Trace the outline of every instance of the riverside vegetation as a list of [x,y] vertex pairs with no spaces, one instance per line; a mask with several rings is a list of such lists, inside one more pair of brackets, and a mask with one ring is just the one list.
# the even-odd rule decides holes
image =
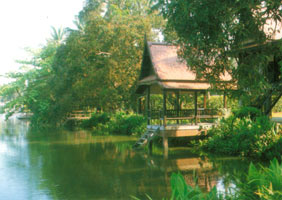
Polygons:
[[140,135],[145,132],[146,128],[146,120],[143,116],[131,113],[132,114],[127,114],[124,112],[118,112],[114,114],[103,112],[105,113],[92,113],[92,115],[90,119],[82,121],[80,125],[81,128],[92,130],[97,134],[102,134],[104,135],[111,134],[136,135]]
[[[143,120],[138,116],[129,116],[116,111],[121,110],[129,112],[136,108],[136,97],[134,93],[140,68],[145,33],[149,41],[157,41],[158,32],[163,32],[165,42],[170,42],[179,46],[179,54],[197,74],[200,78],[205,77],[212,83],[219,79],[224,72],[228,71],[238,84],[238,94],[244,106],[255,105],[256,100],[272,89],[272,83],[281,79],[281,62],[270,71],[269,61],[274,55],[278,58],[282,56],[281,41],[271,45],[265,45],[263,49],[255,53],[250,53],[243,49],[245,43],[251,39],[255,44],[264,44],[276,30],[272,30],[268,34],[263,32],[264,26],[270,20],[281,23],[281,1],[248,1],[244,0],[230,1],[185,0],[173,1],[158,0],[154,1],[140,0],[86,0],[84,8],[79,14],[76,20],[77,29],[65,29],[53,30],[52,38],[39,50],[29,50],[32,56],[30,60],[18,61],[22,66],[19,71],[7,74],[7,78],[12,78],[12,82],[0,88],[0,95],[6,103],[3,110],[9,116],[17,112],[32,112],[31,126],[49,126],[54,127],[62,125],[68,114],[75,110],[80,110],[87,107],[103,110],[108,113],[93,115],[88,121],[82,122],[81,126],[102,133],[122,133],[126,134],[141,133],[144,127]],[[264,160],[269,160],[275,157],[280,160],[282,140],[278,133],[274,130],[274,125],[256,109],[247,107],[235,112],[228,118],[223,120],[213,129],[209,131],[209,137],[199,142],[199,148],[207,152],[217,154],[249,157]],[[246,199],[280,199],[281,165],[274,159],[269,168],[256,169],[252,165],[247,176],[249,185],[242,186],[238,196],[230,198]],[[173,198],[188,198],[188,195],[196,194],[194,199],[204,198],[208,199],[219,198],[229,198],[228,196],[218,196],[215,190],[207,194],[200,193],[197,188],[191,188],[184,183],[182,177],[174,175],[172,179],[176,188],[181,188],[178,183],[186,190],[175,190]],[[246,58],[240,62],[234,62],[245,54]],[[160,10],[165,20],[159,14]]]
[[[185,181],[184,177],[179,173],[173,173],[171,177],[171,187],[172,191],[171,200],[247,200],[278,200],[282,198],[282,165],[277,159],[273,159],[270,163],[269,167],[265,167],[261,166],[257,167],[251,163],[248,171],[245,175],[244,181],[239,181],[235,183],[236,187],[231,188],[223,193],[218,191],[219,190],[215,187],[210,191],[206,193],[202,192],[198,186],[194,187],[189,186]],[[151,199],[149,195],[147,199]]]
[[199,142],[199,148],[206,152],[222,155],[250,157],[254,159],[266,160],[270,160],[274,158],[280,158],[282,151],[280,147],[282,143],[281,133],[277,131],[274,123],[270,121],[269,117],[262,115],[261,111],[255,108],[251,107],[244,107],[234,111],[228,118],[224,118],[214,127],[208,131],[208,136],[204,139]]

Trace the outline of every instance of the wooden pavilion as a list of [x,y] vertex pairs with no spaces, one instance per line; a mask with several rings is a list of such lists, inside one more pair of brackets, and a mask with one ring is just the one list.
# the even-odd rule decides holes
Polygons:
[[[141,71],[138,83],[138,87],[136,93],[140,95],[139,102],[139,112],[146,114],[148,121],[148,130],[158,130],[161,137],[163,137],[163,143],[165,151],[168,147],[167,137],[179,137],[196,136],[206,132],[206,131],[213,123],[199,123],[205,119],[215,119],[222,116],[222,110],[207,108],[207,94],[210,89],[212,89],[212,85],[206,80],[198,78],[195,72],[189,69],[185,61],[180,60],[177,55],[177,47],[170,44],[145,42]],[[180,95],[193,95],[194,104],[194,108],[183,109],[180,103]],[[151,95],[155,94],[162,94],[163,98],[162,109],[158,110],[152,108]],[[167,109],[167,96],[173,94],[175,100],[174,109]],[[232,77],[226,73],[220,77],[221,83],[228,84],[232,83]],[[223,97],[222,107],[227,109],[227,104],[226,91],[221,90]],[[203,101],[201,107],[198,104],[198,99],[200,95],[202,95]],[[145,106],[142,106],[142,102],[141,97],[145,97]]]

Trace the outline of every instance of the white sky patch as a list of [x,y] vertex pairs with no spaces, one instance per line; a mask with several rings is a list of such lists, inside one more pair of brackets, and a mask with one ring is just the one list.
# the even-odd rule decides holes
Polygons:
[[[73,22],[77,14],[83,9],[84,0],[7,0],[3,1],[0,1],[0,22],[1,26],[0,37],[0,76],[10,71],[15,71],[20,66],[14,60],[24,59],[28,56],[24,50],[25,47],[37,48],[44,44],[47,38],[50,38],[51,26],[57,28],[61,27],[66,28],[66,27],[75,28]],[[6,80],[0,77],[0,85]]]

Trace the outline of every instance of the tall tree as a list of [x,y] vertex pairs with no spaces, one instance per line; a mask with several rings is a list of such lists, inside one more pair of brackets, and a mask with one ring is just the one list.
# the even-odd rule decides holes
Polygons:
[[271,71],[271,62],[281,59],[280,42],[270,42],[280,34],[282,13],[280,0],[238,0],[234,1],[218,0],[178,0],[176,1],[158,0],[155,7],[160,9],[163,15],[167,20],[167,32],[170,33],[176,32],[177,37],[169,38],[177,43],[180,47],[179,55],[186,59],[190,67],[202,75],[212,80],[221,78],[219,77],[227,70],[237,81],[239,89],[250,102],[254,101],[259,95],[266,92],[272,87],[272,83],[280,79],[280,75],[279,66],[273,66],[275,69]]
[[65,37],[66,30],[63,28],[62,27],[57,29],[55,27],[51,26],[52,31],[51,33],[51,37],[52,35],[51,41],[56,43],[58,44],[62,43]]
[[133,97],[136,81],[140,68],[141,59],[143,50],[144,36],[146,33],[151,39],[156,38],[151,28],[158,28],[162,26],[162,18],[154,13],[150,13],[150,4],[146,1],[123,0],[123,1],[112,0],[107,2],[101,1],[88,1],[85,7],[77,19],[84,25],[83,31],[77,30],[72,30],[64,45],[59,48],[53,67],[56,72],[56,76],[54,81],[59,83],[56,90],[58,98],[63,95],[64,99],[59,106],[61,109],[65,105],[64,101],[72,102],[69,106],[65,106],[68,111],[75,109],[80,109],[87,106],[99,108],[110,111],[114,111],[118,109],[128,109],[132,108],[135,101]]
[[58,46],[57,43],[52,40],[50,40],[43,48],[36,51],[29,51],[32,53],[32,57],[30,60],[18,61],[22,66],[18,72],[8,73],[6,77],[14,79],[11,83],[5,85],[0,88],[0,95],[4,97],[12,97],[7,99],[3,110],[7,113],[6,117],[10,116],[16,112],[31,112],[34,114],[32,119],[33,125],[38,123],[43,124],[50,122],[49,113],[48,114],[49,107],[54,101],[54,96],[53,89],[54,85],[49,81],[53,75],[53,71],[51,66]]
[[13,101],[9,102],[6,107],[9,111],[14,112],[16,107],[20,108],[23,106],[35,114],[33,120],[34,124],[59,124],[64,121],[68,114],[74,110],[80,109],[84,109],[88,107],[102,109],[108,111],[114,111],[122,109],[128,110],[133,108],[135,103],[134,96],[138,74],[140,70],[143,50],[144,37],[146,33],[148,38],[153,39],[158,35],[151,30],[154,28],[160,29],[163,24],[162,17],[155,12],[149,11],[151,6],[148,0],[136,1],[138,0],[87,0],[85,6],[76,19],[77,29],[67,29],[66,36],[64,29],[53,29],[52,39],[47,41],[47,45],[42,48],[38,54],[34,54],[32,59],[26,62],[22,62],[23,65],[29,65],[29,69],[22,73],[11,74],[10,76],[15,78],[14,82],[2,88],[2,95],[7,95],[9,92],[15,94]]

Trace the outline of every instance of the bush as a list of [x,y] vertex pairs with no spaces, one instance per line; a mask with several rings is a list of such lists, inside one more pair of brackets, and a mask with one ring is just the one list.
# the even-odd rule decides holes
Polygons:
[[263,116],[259,110],[255,108],[249,107],[245,107],[239,110],[234,111],[232,115],[226,119],[222,119],[217,126],[208,131],[208,138],[201,141],[200,146],[203,150],[214,153],[219,154],[236,156],[238,155],[257,158],[266,159],[270,159],[265,157],[266,156],[265,152],[270,149],[269,148],[277,143],[280,137],[275,133],[274,129],[274,125],[267,116]]
[[111,133],[120,134],[130,135],[135,134],[141,134],[145,132],[146,130],[146,121],[144,117],[139,115],[130,114],[128,115],[122,112],[118,113],[117,113],[114,118],[111,122],[110,125]]
[[119,112],[115,114],[101,113],[93,113],[91,118],[87,120],[85,120],[81,123],[81,127],[94,130],[96,133],[109,134],[126,134],[124,135],[140,134],[144,133],[146,129],[146,121],[144,117],[140,115],[130,114],[126,114],[123,112]]
[[81,127],[83,128],[87,128],[88,129],[92,128],[96,126],[98,126],[98,124],[105,124],[109,122],[110,120],[110,114],[106,113],[92,113],[91,118],[87,120],[85,120],[81,123]]

